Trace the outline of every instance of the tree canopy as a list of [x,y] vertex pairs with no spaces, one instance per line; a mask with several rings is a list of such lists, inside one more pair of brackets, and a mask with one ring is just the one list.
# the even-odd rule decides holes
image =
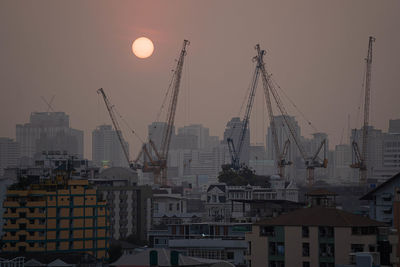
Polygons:
[[250,169],[247,165],[242,165],[238,171],[233,170],[230,166],[223,166],[222,170],[219,174],[218,178],[219,182],[224,183],[230,186],[244,186],[249,184],[255,186],[265,186],[269,187],[269,177],[265,176],[256,175],[254,170]]

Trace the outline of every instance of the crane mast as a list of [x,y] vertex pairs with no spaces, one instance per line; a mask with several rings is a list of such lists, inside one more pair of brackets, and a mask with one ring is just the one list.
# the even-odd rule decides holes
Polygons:
[[350,166],[353,168],[359,168],[359,180],[360,184],[365,184],[367,177],[367,159],[368,139],[369,117],[370,95],[371,78],[372,58],[372,53],[373,43],[376,39],[370,35],[369,40],[367,58],[365,59],[366,63],[365,86],[364,112],[364,122],[362,132],[362,149],[360,153],[359,147],[355,140],[353,140],[352,145],[355,157],[355,162]]
[[101,88],[97,90],[97,93],[102,95],[100,96],[102,96],[107,109],[112,122],[116,131],[118,139],[120,143],[125,157],[128,163],[128,164],[132,169],[132,165],[129,159],[129,154],[127,149],[124,144],[124,140],[122,134],[118,121],[114,113],[113,106],[111,104],[104,91],[103,88]]
[[260,68],[265,97],[270,123],[271,132],[274,145],[275,158],[276,158],[279,176],[283,179],[285,179],[285,166],[293,164],[289,161],[286,161],[286,157],[290,142],[288,139],[285,143],[282,153],[280,151],[276,126],[275,120],[272,107],[270,93],[268,76],[265,69],[265,64],[262,57],[266,54],[265,50],[261,50],[258,43],[255,48],[257,51],[257,58]]
[[260,63],[256,56],[253,60],[257,62],[256,67],[253,74],[250,90],[246,107],[245,115],[244,115],[238,141],[237,150],[235,148],[232,137],[230,137],[227,139],[229,150],[231,157],[231,166],[234,170],[238,170],[240,167],[240,158],[243,145],[246,135],[249,123],[252,107],[254,102],[254,98],[257,86],[260,69]]
[[[269,100],[269,91],[274,99],[276,104],[295,143],[305,163],[307,174],[306,178],[309,185],[312,185],[314,181],[314,169],[322,167],[325,168],[327,167],[327,157],[326,140],[323,140],[315,154],[311,156],[308,156],[302,144],[298,138],[296,132],[295,128],[289,119],[289,116],[277,91],[273,82],[271,81],[270,76],[265,68],[265,64],[263,62],[261,69],[265,94],[270,118],[271,126],[276,128],[274,121],[274,119],[271,120],[271,116],[273,117],[273,113],[271,112],[272,108]],[[277,137],[273,137],[275,140],[274,141],[275,147],[278,152],[279,153],[275,152],[277,156],[279,172],[283,179],[285,165],[286,166],[292,163],[286,160],[286,156],[289,146],[290,141],[286,141],[282,153],[278,150],[279,146],[276,145],[277,141]],[[323,161],[319,160],[318,156],[322,149],[324,147],[324,157]],[[259,45],[257,45],[255,50],[260,51]],[[262,57],[259,57],[259,60],[262,60]],[[272,134],[276,134],[276,130]]]
[[[144,159],[143,168],[143,172],[152,172],[154,175],[154,183],[156,184],[167,185],[167,163],[168,155],[174,123],[178,98],[183,67],[185,56],[187,52],[186,49],[190,43],[188,40],[184,40],[183,44],[177,64],[175,69],[173,73],[172,82],[171,80],[172,92],[167,115],[166,126],[163,130],[161,145],[158,151],[154,143],[150,138],[149,143],[149,148],[148,150],[146,144],[142,146],[142,151],[140,152],[138,157],[135,161],[136,163],[143,154]],[[153,152],[154,150],[155,157],[149,151],[150,148]]]

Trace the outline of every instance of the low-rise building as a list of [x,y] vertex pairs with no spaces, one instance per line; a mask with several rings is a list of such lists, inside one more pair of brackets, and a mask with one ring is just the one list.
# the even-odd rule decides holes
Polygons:
[[251,202],[279,201],[298,202],[298,192],[299,190],[294,182],[288,183],[277,177],[271,177],[270,181],[271,187],[265,187],[246,185],[248,186],[229,186],[224,183],[213,184],[208,187],[207,194],[207,200],[205,205],[206,209],[206,216],[208,221],[225,221],[227,222],[235,220],[251,220],[253,219],[247,216],[251,211]]
[[157,225],[178,224],[194,222],[200,222],[202,217],[202,211],[200,210],[196,212],[188,212],[187,208],[188,198],[187,196],[183,196],[182,193],[173,192],[172,188],[166,188],[154,189],[151,201],[151,207],[148,208],[152,211],[152,226]]
[[247,223],[231,223],[212,222],[208,223],[197,223],[173,225],[168,225],[166,229],[156,230],[149,231],[149,242],[151,247],[158,248],[169,248],[182,253],[187,256],[211,259],[225,260],[232,263],[236,266],[245,266],[245,254],[247,250],[247,243],[245,240],[245,233],[251,231],[251,224]]
[[309,208],[303,208],[260,222],[253,226],[252,232],[246,234],[246,239],[249,248],[247,258],[249,266],[266,266],[275,267],[292,266],[315,267],[331,267],[355,263],[354,252],[371,252],[376,254],[378,263],[384,265],[397,266],[398,262],[397,253],[397,232],[392,232],[386,224],[358,215],[350,213],[331,207],[314,206]]

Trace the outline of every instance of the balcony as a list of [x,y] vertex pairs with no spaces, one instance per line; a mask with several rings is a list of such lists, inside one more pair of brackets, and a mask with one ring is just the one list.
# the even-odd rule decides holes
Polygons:
[[6,208],[16,207],[20,207],[20,205],[18,201],[4,201],[3,203],[3,207]]

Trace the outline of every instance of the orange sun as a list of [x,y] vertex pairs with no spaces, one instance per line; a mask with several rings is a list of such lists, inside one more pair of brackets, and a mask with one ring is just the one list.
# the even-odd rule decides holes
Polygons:
[[147,58],[151,56],[154,50],[154,46],[151,40],[145,37],[140,37],[135,40],[132,45],[132,50],[135,55],[139,58]]

